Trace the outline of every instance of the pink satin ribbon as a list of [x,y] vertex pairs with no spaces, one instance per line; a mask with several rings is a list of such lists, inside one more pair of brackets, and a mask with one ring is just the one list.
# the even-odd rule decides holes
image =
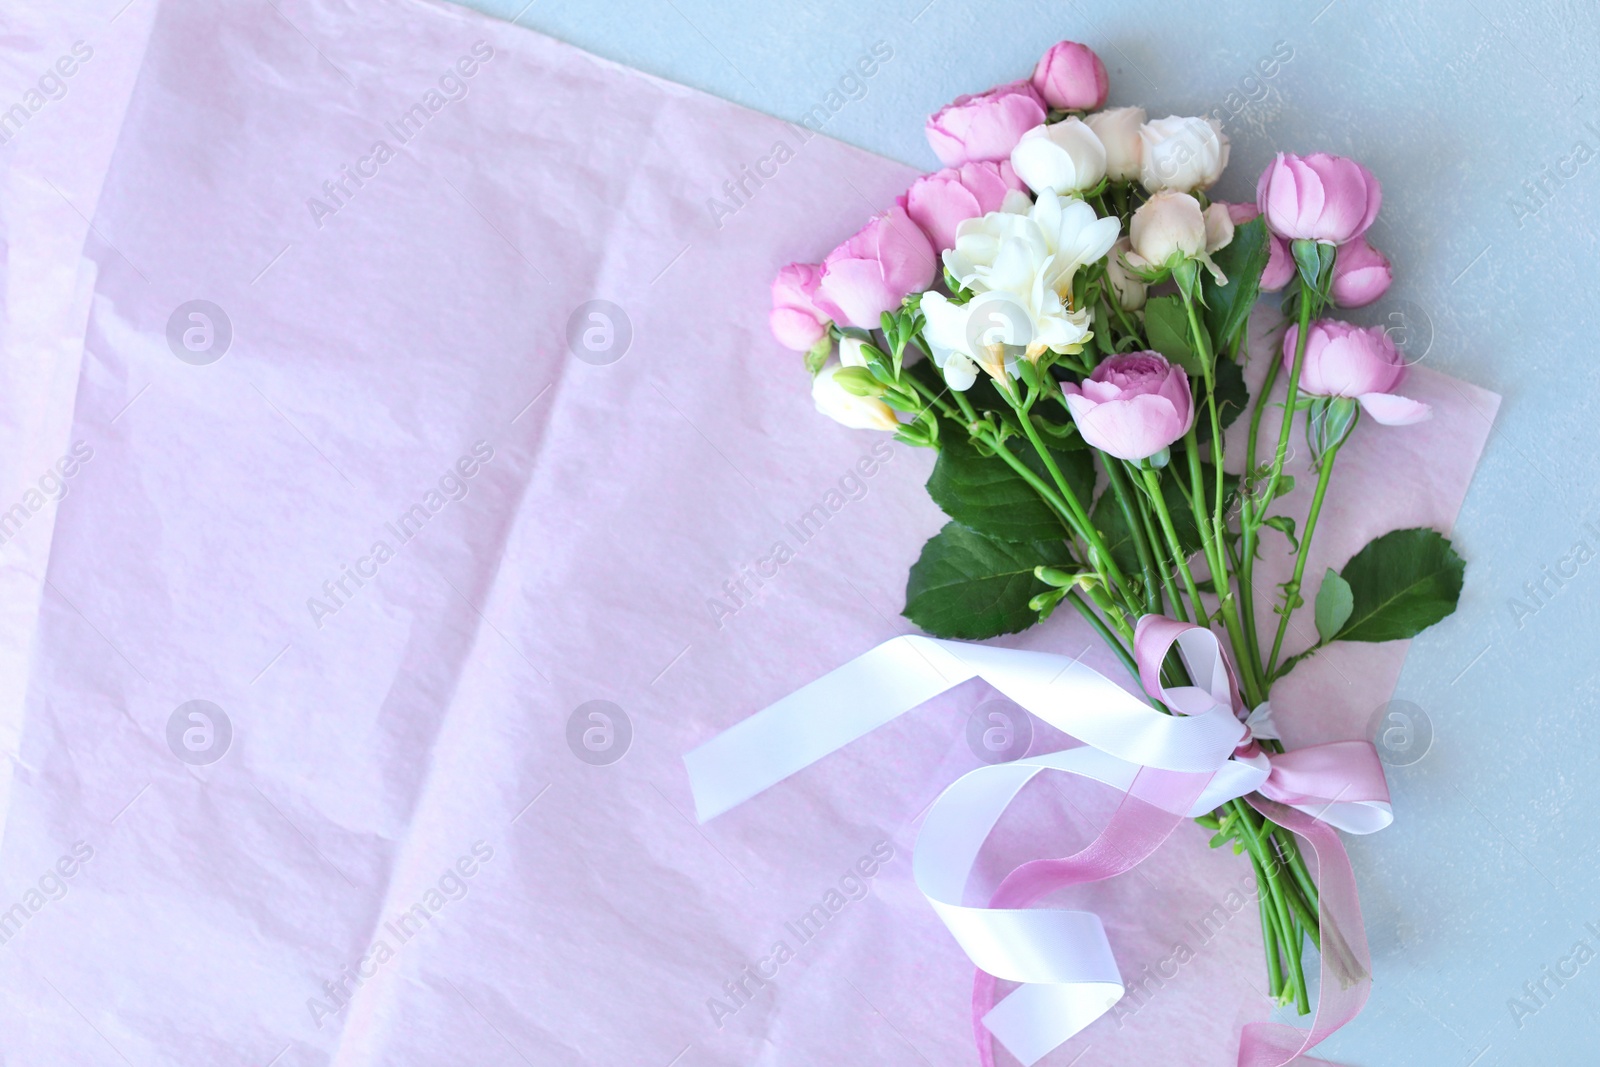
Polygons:
[[[1338,832],[1317,817],[1333,803],[1389,802],[1388,788],[1373,744],[1363,741],[1330,742],[1285,753],[1268,753],[1249,735],[1237,751],[1238,758],[1270,760],[1271,772],[1257,793],[1246,799],[1255,810],[1306,841],[1315,860],[1321,945],[1318,1003],[1309,1030],[1274,1022],[1250,1022],[1242,1028],[1237,1067],[1281,1067],[1293,1063],[1334,1067],[1326,1061],[1304,1056],[1305,1052],[1351,1021],[1365,1004],[1371,986],[1371,964],[1353,871]],[[1202,793],[1208,777],[1145,769],[1102,831],[1082,850],[1061,858],[1035,860],[1018,866],[1003,880],[990,901],[991,908],[1022,908],[1057,890],[1107,878],[1133,868],[1156,850],[1185,818],[1179,814]],[[1229,705],[1242,720],[1246,713],[1233,668],[1214,635],[1200,627],[1154,614],[1140,619],[1135,636],[1135,657],[1144,689],[1178,714],[1200,714],[1219,703]],[[994,1067],[993,1039],[982,1021],[994,1004],[998,979],[977,970],[971,1009],[980,1067]],[[1161,684],[1161,665],[1174,643],[1178,643],[1195,685],[1170,687]]]
[[[1249,709],[1243,704],[1233,666],[1213,634],[1201,627],[1154,614],[1140,618],[1135,634],[1135,658],[1143,688],[1178,714],[1198,714],[1216,704],[1228,704],[1242,720]],[[1247,760],[1263,754],[1271,765],[1271,773],[1258,792],[1265,798],[1298,807],[1364,802],[1390,802],[1390,798],[1382,766],[1372,742],[1352,740],[1324,743],[1285,753],[1265,753],[1256,740],[1247,737],[1237,754]],[[1174,643],[1179,643],[1187,664],[1201,675],[1194,686],[1168,688],[1161,683],[1161,666]],[[1219,670],[1207,670],[1213,665],[1193,662],[1206,651],[1212,654]],[[1188,643],[1195,652],[1183,649]]]

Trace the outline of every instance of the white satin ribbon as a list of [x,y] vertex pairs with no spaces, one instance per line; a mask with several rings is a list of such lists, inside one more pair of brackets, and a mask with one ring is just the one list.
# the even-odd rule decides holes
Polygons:
[[[1235,749],[1250,736],[1230,707],[1227,671],[1215,642],[1179,641],[1195,685],[1176,694],[1185,716],[1161,713],[1094,670],[1068,657],[908,635],[884,643],[737,724],[684,756],[699,820],[709,820],[933,697],[977,676],[1030,712],[1086,746],[973,770],[952,783],[929,808],[914,849],[913,870],[918,887],[974,964],[998,978],[1023,983],[985,1015],[985,1026],[1022,1062],[1029,1065],[1103,1015],[1123,995],[1124,987],[1100,919],[1092,913],[1048,908],[994,909],[961,903],[980,848],[1019,790],[1039,772],[1073,773],[1127,792],[1143,767],[1213,775],[1188,815],[1199,815],[1258,788],[1272,769],[1265,757],[1233,759]],[[1310,812],[1336,825],[1326,812]]]
[[978,676],[1040,719],[1102,751],[1130,763],[1186,772],[1209,772],[1220,768],[1247,735],[1228,707],[1214,705],[1201,714],[1179,717],[1162,714],[1092,669],[1064,656],[907,635],[885,642],[732,727],[684,756],[700,821],[707,821],[958,684]]

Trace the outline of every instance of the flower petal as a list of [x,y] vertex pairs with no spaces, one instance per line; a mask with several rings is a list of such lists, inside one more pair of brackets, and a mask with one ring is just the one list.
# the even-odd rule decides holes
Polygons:
[[1183,420],[1168,399],[1157,395],[1147,394],[1101,404],[1080,415],[1069,397],[1075,420],[1086,442],[1121,459],[1136,460],[1147,458],[1168,446],[1184,433]]
[[1380,393],[1367,393],[1357,397],[1358,401],[1369,416],[1382,425],[1397,426],[1410,425],[1425,421],[1432,417],[1432,410],[1429,405],[1396,394]]

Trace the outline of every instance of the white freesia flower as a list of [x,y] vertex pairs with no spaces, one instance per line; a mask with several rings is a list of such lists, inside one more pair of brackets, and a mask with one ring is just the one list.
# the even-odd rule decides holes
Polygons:
[[1072,284],[1079,269],[1104,257],[1117,239],[1120,225],[1115,217],[1098,218],[1088,204],[1046,190],[1031,206],[1012,201],[1005,210],[962,222],[957,230],[956,246],[943,254],[946,269],[975,296],[966,304],[957,304],[937,293],[926,293],[920,306],[927,322],[925,333],[934,357],[953,389],[970,387],[978,367],[999,378],[1021,358],[1036,360],[1047,350],[1072,352],[1088,338],[1090,318],[1086,309],[1073,307]]
[[1037,194],[1049,191],[1062,194],[1077,193],[1093,188],[1105,177],[1107,165],[1107,152],[1094,131],[1081,120],[1074,117],[1055,123],[1036,127],[1026,132],[1011,152],[1011,165],[1017,176]]
[[891,431],[897,430],[900,425],[893,411],[881,399],[854,395],[843,388],[833,376],[845,367],[831,361],[813,378],[812,395],[817,410],[849,428]]
[[1140,107],[1119,107],[1090,114],[1083,120],[1101,141],[1106,153],[1106,175],[1114,181],[1130,181],[1139,179],[1143,151],[1140,130],[1147,118],[1146,111]]
[[1216,120],[1194,117],[1171,116],[1145,123],[1140,130],[1142,149],[1140,177],[1146,191],[1155,192],[1164,189],[1188,192],[1215,184],[1226,166],[1229,156],[1229,141]]
[[867,367],[867,361],[862,351],[865,342],[861,339],[850,335],[846,335],[841,338],[838,346],[840,362],[843,367]]
[[1021,205],[1014,202],[1000,211],[963,221],[958,226],[955,246],[942,254],[944,267],[964,288],[975,291],[1007,287],[1006,282],[1015,269],[1026,270],[1029,264],[1048,255],[1041,232],[1030,216],[1032,204]]
[[1120,222],[1114,215],[1099,219],[1089,205],[1078,199],[1059,197],[1051,193],[1042,193],[1030,209],[1029,216],[1038,226],[1051,259],[1046,275],[1046,285],[1065,299],[1077,270],[1095,262],[1106,255],[1117,239],[1120,231]]

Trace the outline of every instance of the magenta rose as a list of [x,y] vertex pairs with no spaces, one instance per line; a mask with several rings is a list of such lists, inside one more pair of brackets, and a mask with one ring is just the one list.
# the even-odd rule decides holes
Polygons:
[[1192,397],[1186,374],[1154,350],[1115,355],[1101,363],[1081,385],[1063,383],[1066,403],[1081,435],[1088,444],[1118,458],[1131,461],[1148,459],[1167,448],[1187,432],[1195,418]]
[[1047,113],[1043,100],[1028,81],[1018,81],[978,94],[961,96],[929,118],[926,127],[927,138],[936,155],[946,167],[957,166],[966,162],[1007,160],[1024,132],[1044,123]]
[[866,226],[825,258],[816,291],[818,307],[836,322],[865,329],[878,328],[882,312],[898,308],[906,295],[927,289],[934,279],[938,257],[925,232],[907,215],[903,198],[891,209],[873,218]]
[[1387,258],[1367,242],[1365,238],[1358,238],[1339,247],[1333,265],[1330,291],[1333,302],[1341,307],[1352,308],[1365,306],[1379,299],[1388,289],[1392,281],[1392,268]]
[[[1295,277],[1296,268],[1286,241],[1269,230],[1268,234],[1269,248],[1269,260],[1263,272],[1259,285],[1263,291],[1276,292],[1281,290]],[[1230,202],[1225,204],[1231,220],[1236,227],[1258,217],[1260,213],[1256,205],[1248,203]]]
[[822,264],[792,263],[781,269],[773,281],[771,289],[773,307],[769,317],[770,327],[775,338],[787,348],[798,351],[810,351],[825,335],[829,316],[817,306],[816,295],[822,272]]
[[1366,168],[1351,159],[1319,153],[1303,157],[1280,152],[1259,178],[1256,202],[1270,229],[1287,240],[1308,239],[1340,246],[1364,234],[1374,220],[1381,204],[1381,185]]
[[[1299,384],[1300,391],[1317,396],[1354,398],[1375,421],[1387,425],[1408,425],[1431,418],[1430,406],[1393,393],[1404,377],[1405,365],[1397,347],[1380,326],[1362,328],[1339,320],[1325,319],[1313,322],[1308,331]],[[1298,332],[1298,324],[1289,329],[1284,340],[1283,357],[1285,369],[1292,367]]]
[[1008,162],[985,162],[967,163],[924,176],[913,183],[906,195],[906,211],[929,237],[938,251],[954,248],[957,226],[963,221],[999,210],[1008,190],[1024,191],[1024,186]]
[[1051,47],[1038,62],[1030,80],[1033,87],[1050,107],[1065,110],[1091,111],[1100,108],[1106,100],[1109,85],[1106,69],[1097,55],[1085,45],[1069,41],[1062,41]]

